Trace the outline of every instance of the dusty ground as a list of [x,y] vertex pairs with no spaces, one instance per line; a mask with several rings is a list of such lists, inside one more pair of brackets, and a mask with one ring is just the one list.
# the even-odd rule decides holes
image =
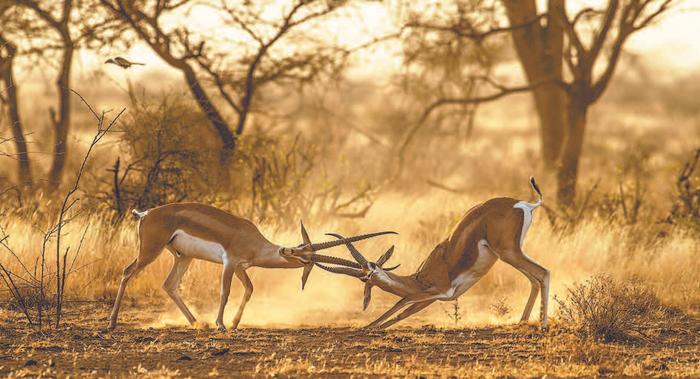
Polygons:
[[349,328],[271,329],[245,328],[228,334],[205,328],[173,327],[158,329],[142,327],[154,319],[153,308],[146,312],[132,309],[123,311],[120,327],[112,333],[104,330],[109,309],[108,304],[72,305],[65,326],[57,331],[33,332],[11,312],[5,310],[0,319],[0,376],[92,376],[96,377],[149,376],[203,377],[208,376],[320,376],[324,377],[369,376],[432,376],[541,377],[546,374],[550,376],[700,376],[700,322],[695,319],[684,319],[671,329],[652,339],[624,344],[607,344],[582,341],[555,326],[545,334],[533,325],[515,325],[461,329],[399,328],[381,332]]

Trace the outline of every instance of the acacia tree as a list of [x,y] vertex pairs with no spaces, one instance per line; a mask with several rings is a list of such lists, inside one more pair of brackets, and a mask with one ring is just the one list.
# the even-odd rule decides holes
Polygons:
[[43,68],[52,67],[54,60],[58,63],[55,83],[58,107],[49,109],[52,124],[54,129],[53,158],[49,172],[49,186],[54,189],[60,185],[68,153],[68,135],[71,125],[71,107],[70,94],[74,55],[77,50],[84,47],[95,47],[94,42],[99,40],[102,44],[115,39],[104,31],[116,29],[109,22],[105,22],[102,17],[95,17],[96,12],[87,1],[75,2],[71,0],[52,1],[46,0],[18,0],[9,6],[15,17],[6,19],[3,26],[7,25],[12,35],[27,42],[17,53],[36,65]]
[[[274,49],[283,41],[299,37],[297,30],[308,27],[312,22],[330,14],[343,5],[343,1],[297,0],[285,4],[280,18],[272,19],[268,16],[270,7],[280,7],[277,1],[247,2],[231,7],[224,1],[199,2],[186,0],[161,0],[156,2],[123,0],[100,0],[101,4],[117,18],[126,24],[165,62],[182,73],[192,95],[221,140],[221,159],[224,163],[235,151],[237,138],[242,135],[248,122],[255,98],[261,86],[292,80],[299,82],[307,81],[338,62],[338,49],[323,49],[323,44],[317,41],[307,40],[305,44],[289,44],[283,49]],[[217,12],[222,17],[229,36],[247,36],[235,44],[234,52],[224,50],[209,41],[216,40],[216,36],[209,35],[184,22],[174,27],[164,28],[162,20],[179,12],[185,12],[203,4]],[[212,83],[224,103],[237,117],[234,129],[230,126],[216,102],[212,101],[205,84]]]
[[[559,202],[565,205],[572,204],[575,198],[578,170],[586,127],[586,119],[589,109],[603,94],[615,72],[625,44],[631,35],[648,26],[669,8],[675,0],[610,0],[601,8],[584,8],[571,17],[566,13],[566,0],[548,0],[546,23],[537,22],[515,30],[511,34],[520,62],[531,85],[544,79],[551,84],[533,87],[533,95],[537,104],[539,98],[543,109],[538,105],[538,112],[541,122],[543,152],[546,160],[556,157],[557,194]],[[535,0],[503,0],[511,25],[521,24],[538,17]],[[566,66],[568,75],[564,75],[562,65]]]
[[[579,164],[585,133],[587,113],[592,105],[600,99],[613,76],[625,44],[631,35],[648,26],[669,8],[675,0],[609,0],[599,8],[585,8],[571,16],[566,10],[566,0],[549,0],[545,11],[539,13],[535,0],[501,0],[502,8],[475,1],[454,0],[455,8],[479,9],[497,15],[485,21],[468,13],[466,17],[455,17],[447,19],[421,19],[410,21],[405,27],[423,29],[452,35],[454,39],[466,39],[479,43],[495,36],[510,35],[527,81],[527,85],[511,86],[498,82],[490,77],[479,77],[493,90],[485,95],[469,96],[439,97],[427,106],[416,126],[410,129],[405,143],[435,110],[447,106],[474,104],[497,99],[509,94],[528,91],[532,93],[540,123],[541,155],[546,167],[555,171],[557,180],[557,197],[560,204],[568,206],[574,203]],[[502,18],[508,19],[508,25],[501,25]],[[505,15],[499,15],[504,9]]]
[[[98,17],[95,9],[86,1],[18,0],[3,2],[0,8],[0,20],[3,26],[1,47],[3,59],[2,80],[8,90],[8,105],[20,167],[19,176],[21,181],[27,183],[32,182],[29,161],[17,97],[17,83],[13,76],[13,69],[15,58],[22,58],[29,69],[39,68],[45,71],[57,65],[55,86],[57,97],[58,109],[50,108],[51,123],[54,129],[53,158],[49,173],[49,185],[54,188],[60,185],[68,153],[68,136],[71,125],[71,109],[70,92],[74,53],[81,48],[95,48],[115,40],[115,36],[121,32],[118,26],[106,21],[104,17]],[[22,44],[13,43],[22,40]]]
[[49,185],[54,188],[60,184],[65,165],[67,154],[67,140],[71,117],[70,92],[70,78],[75,48],[75,42],[71,30],[70,19],[74,8],[72,0],[54,1],[41,2],[36,0],[18,0],[18,4],[31,10],[59,37],[60,45],[60,65],[55,83],[58,96],[58,113],[52,108],[50,109],[51,119],[54,129],[54,146],[53,159],[49,174]]
[[0,33],[0,84],[0,105],[4,105],[7,110],[8,118],[15,148],[15,155],[18,166],[18,179],[23,186],[31,187],[33,182],[31,170],[30,158],[25,137],[25,132],[19,108],[18,84],[15,78],[16,57],[20,54],[16,41],[22,39],[23,35],[32,32],[32,25],[13,3],[2,1],[0,5],[0,24],[4,25]]
[[[16,44],[9,40],[0,32],[0,80],[3,84],[0,93],[0,103],[6,104],[8,110],[10,127],[13,137],[18,165],[18,173],[19,181],[24,185],[31,187],[32,183],[31,167],[22,123],[19,110],[19,103],[14,76],[14,69],[13,65],[17,50]],[[0,20],[3,18],[0,14]],[[1,92],[5,92],[4,96]]]

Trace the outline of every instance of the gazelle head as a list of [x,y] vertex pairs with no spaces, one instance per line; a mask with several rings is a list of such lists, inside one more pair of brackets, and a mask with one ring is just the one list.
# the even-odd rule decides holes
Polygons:
[[398,234],[395,232],[389,231],[385,231],[360,235],[347,238],[341,237],[338,240],[319,243],[312,243],[302,221],[301,226],[301,231],[302,243],[295,247],[279,247],[278,254],[288,260],[292,260],[300,262],[304,265],[304,271],[302,277],[302,290],[307,280],[311,270],[316,262],[330,263],[345,266],[360,268],[360,266],[350,261],[339,258],[317,254],[318,251],[345,244],[350,244],[353,242],[387,234]]
[[[312,257],[317,266],[327,271],[356,277],[365,283],[363,305],[363,310],[366,310],[371,299],[371,291],[373,286],[378,286],[383,289],[388,290],[392,285],[394,280],[389,273],[399,267],[400,265],[386,268],[382,266],[390,259],[394,251],[394,246],[391,246],[376,262],[372,262],[366,259],[354,246],[354,245],[341,235],[331,233],[329,234],[339,239],[336,241],[343,241],[355,260],[357,262],[330,262],[326,260],[320,259],[317,254]],[[345,267],[328,266],[317,262],[338,264]]]

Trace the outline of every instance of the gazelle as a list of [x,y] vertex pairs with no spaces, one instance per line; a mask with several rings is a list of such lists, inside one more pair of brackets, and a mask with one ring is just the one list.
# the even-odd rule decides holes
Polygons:
[[200,259],[224,265],[221,280],[220,301],[216,323],[220,330],[225,330],[223,319],[224,311],[229,295],[233,274],[241,281],[246,290],[233,322],[234,330],[238,325],[245,307],[253,292],[253,286],[246,272],[248,267],[281,268],[304,268],[302,279],[302,290],[314,264],[310,259],[313,254],[315,261],[351,266],[356,264],[343,259],[315,254],[316,251],[393,232],[383,232],[360,235],[345,239],[320,243],[312,243],[302,223],[301,230],[303,243],[296,247],[282,247],[267,240],[252,222],[208,205],[193,203],[175,203],[157,207],[143,212],[131,211],[139,219],[138,234],[140,243],[138,257],[125,268],[110,318],[110,329],[115,328],[122,298],[129,280],[155,260],[166,247],[172,254],[175,262],[162,287],[192,325],[196,320],[177,293],[180,281],[193,259]]
[[[414,274],[407,276],[397,275],[382,267],[393,253],[393,246],[375,262],[368,261],[349,241],[345,243],[357,263],[353,265],[343,264],[339,267],[316,264],[327,271],[354,276],[365,282],[364,299],[364,309],[369,304],[372,286],[376,286],[402,298],[395,305],[367,327],[386,328],[425,308],[436,300],[445,301],[454,300],[464,293],[486,274],[497,260],[501,259],[523,273],[531,281],[531,291],[520,321],[528,321],[538,294],[541,290],[541,306],[540,311],[542,327],[546,329],[550,272],[526,256],[522,249],[522,244],[531,223],[533,210],[542,204],[542,194],[532,176],[529,183],[540,197],[536,204],[505,197],[491,199],[470,209],[448,239],[437,245]],[[409,307],[392,320],[385,321],[404,307]],[[343,236],[332,234],[341,240]]]

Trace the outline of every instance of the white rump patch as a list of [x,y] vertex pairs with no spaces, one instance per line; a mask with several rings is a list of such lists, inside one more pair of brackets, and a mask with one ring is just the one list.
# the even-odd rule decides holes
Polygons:
[[520,242],[520,246],[522,247],[524,239],[528,231],[532,221],[532,214],[533,210],[539,207],[542,203],[529,203],[524,201],[520,201],[514,205],[514,208],[518,208],[523,210],[524,216],[521,234]]
[[182,256],[191,258],[200,259],[216,263],[223,264],[226,258],[226,251],[222,245],[218,243],[206,240],[191,235],[179,229],[172,234],[170,245]]
[[132,209],[132,214],[136,217],[140,219],[142,219],[150,212],[147,210],[142,211],[144,212],[140,212],[135,209]]

